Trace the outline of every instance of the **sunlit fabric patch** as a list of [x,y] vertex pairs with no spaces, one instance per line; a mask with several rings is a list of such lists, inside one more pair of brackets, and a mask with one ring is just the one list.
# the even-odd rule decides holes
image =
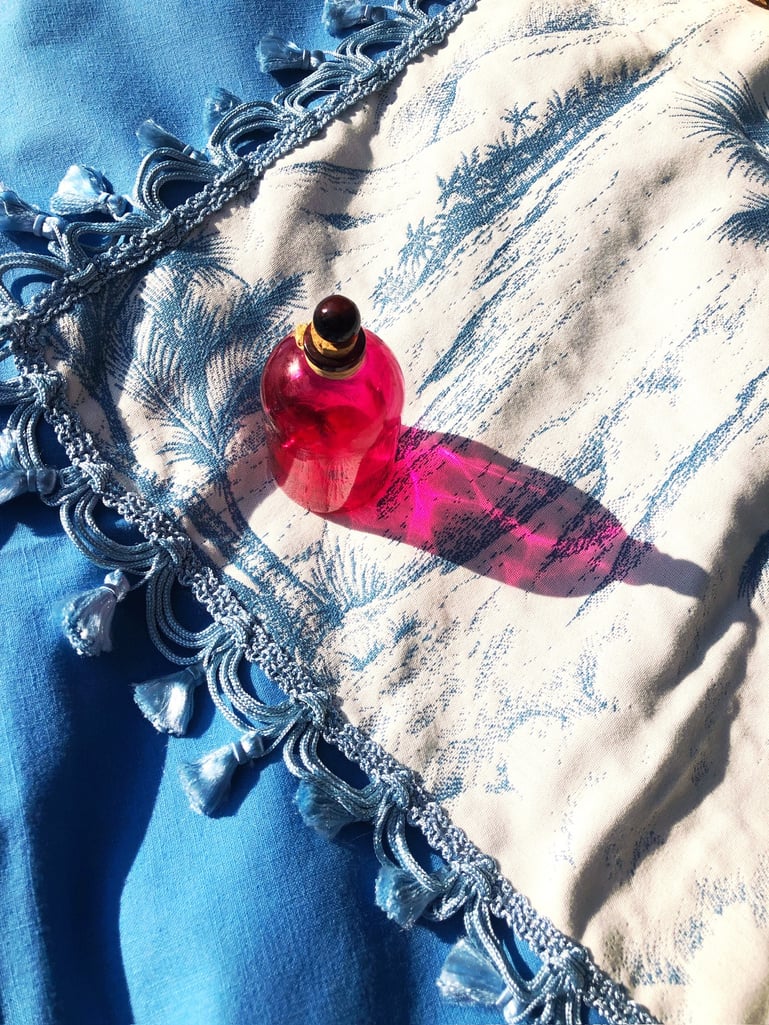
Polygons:
[[[769,365],[764,344],[769,133],[761,73],[769,55],[762,16],[733,0],[700,4],[479,5],[444,45],[281,162],[180,246],[109,281],[45,328],[46,358],[67,377],[67,398],[122,483],[182,522],[205,556],[317,681],[337,694],[346,717],[422,778],[468,835],[557,927],[579,940],[651,1010],[668,1022],[752,1020],[764,1011],[768,819],[762,782],[769,700],[763,684],[768,644],[761,601],[767,545]],[[337,289],[349,295],[397,355],[408,383],[405,422],[394,479],[376,507],[324,519],[293,506],[267,476],[257,383],[267,353],[321,297]]]

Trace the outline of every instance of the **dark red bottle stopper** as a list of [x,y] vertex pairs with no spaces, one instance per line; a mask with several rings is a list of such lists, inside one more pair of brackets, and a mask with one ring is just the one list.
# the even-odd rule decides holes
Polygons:
[[346,297],[341,295],[330,295],[322,300],[316,307],[313,316],[313,324],[318,335],[323,339],[336,347],[345,348],[357,335],[361,326],[361,320],[360,313],[356,304]]
[[366,344],[365,333],[361,326],[360,312],[354,302],[342,295],[329,295],[315,307],[312,323],[305,333],[303,343],[305,356],[311,367],[324,376],[342,378],[354,373],[362,363]]

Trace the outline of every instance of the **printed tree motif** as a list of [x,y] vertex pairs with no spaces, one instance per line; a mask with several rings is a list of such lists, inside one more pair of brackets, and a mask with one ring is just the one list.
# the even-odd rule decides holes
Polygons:
[[[568,161],[573,149],[653,83],[661,72],[656,70],[664,54],[653,57],[645,68],[630,69],[623,64],[611,78],[587,74],[580,84],[562,93],[554,92],[548,100],[541,121],[534,114],[535,101],[514,105],[501,118],[507,128],[482,151],[477,147],[462,156],[448,177],[437,177],[439,210],[431,222],[423,218],[416,227],[408,226],[406,241],[400,252],[398,265],[385,271],[372,293],[373,302],[384,312],[392,303],[394,294],[410,295],[415,284],[432,290],[454,260],[462,260],[473,243],[473,232],[481,233],[501,217],[508,217],[543,178],[557,169],[566,177],[570,172]],[[551,205],[553,197],[546,194],[535,208],[506,239],[507,252],[514,253],[516,236],[530,231]],[[416,252],[421,256],[418,279],[413,282]],[[500,252],[493,255],[498,273]]]
[[692,136],[701,136],[714,143],[713,152],[727,155],[730,175],[736,172],[741,173],[746,180],[756,183],[758,189],[746,194],[746,207],[729,217],[723,226],[722,237],[731,242],[750,241],[762,245],[769,245],[769,107],[766,96],[757,99],[746,79],[735,82],[725,77],[703,85],[699,94],[694,96],[682,112],[684,118],[692,126]]
[[690,105],[683,110],[683,115],[693,127],[692,136],[700,135],[715,142],[713,153],[725,152],[728,158],[731,173],[739,169],[747,178],[769,186],[769,109],[766,98],[757,99],[746,79],[735,82],[725,77],[703,85],[700,93],[692,98]]
[[568,128],[568,114],[570,107],[575,106],[576,92],[572,87],[563,98],[556,90],[546,104],[545,118],[550,124],[549,132],[563,134]]
[[401,261],[405,265],[410,265],[415,271],[428,260],[432,252],[434,244],[434,229],[425,223],[424,217],[415,228],[408,224],[407,229],[407,240],[400,252]]
[[139,409],[160,442],[156,450],[174,470],[172,489],[179,499],[189,490],[211,485],[227,492],[227,452],[245,419],[259,410],[258,382],[263,362],[270,347],[285,329],[283,311],[299,296],[299,282],[296,277],[269,284],[261,281],[251,285],[228,268],[217,251],[217,239],[204,239],[161,260],[150,276],[128,296],[118,314],[106,364],[115,384]]
[[[158,261],[149,273],[122,276],[81,305],[72,320],[63,322],[50,341],[55,356],[68,362],[88,398],[98,405],[109,432],[97,439],[115,468],[130,478],[138,489],[160,507],[174,514],[207,516],[201,507],[215,495],[227,510],[229,527],[220,515],[205,520],[212,541],[237,538],[239,546],[256,550],[264,568],[272,568],[275,585],[299,587],[298,582],[252,531],[239,506],[227,471],[245,424],[260,411],[259,382],[263,362],[274,342],[289,331],[284,313],[303,298],[300,277],[251,284],[228,267],[228,252],[218,235],[203,235]],[[142,450],[163,458],[162,466],[148,464]],[[222,540],[231,557],[238,553]]]
[[480,164],[480,151],[476,147],[470,155],[462,154],[460,164],[455,167],[448,179],[438,178],[439,192],[439,205],[444,211],[456,197],[472,197],[475,192],[480,176],[479,170]]
[[518,103],[514,104],[513,108],[508,109],[502,120],[512,126],[512,138],[509,145],[516,145],[520,139],[528,135],[527,125],[530,123],[536,123],[536,116],[531,112],[536,104],[534,100],[524,107],[520,107]]

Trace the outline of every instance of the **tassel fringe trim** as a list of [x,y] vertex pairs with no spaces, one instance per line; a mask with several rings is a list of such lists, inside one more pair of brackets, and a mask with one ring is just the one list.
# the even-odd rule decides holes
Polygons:
[[[29,205],[11,189],[0,186],[0,231],[35,235],[47,242],[49,251],[0,254],[0,298],[7,309],[0,322],[8,325],[34,314],[54,315],[62,302],[85,294],[128,267],[135,267],[178,243],[204,219],[251,185],[274,162],[314,136],[352,104],[387,84],[413,59],[443,39],[477,0],[453,0],[438,14],[425,13],[426,0],[396,0],[390,5],[326,0],[322,15],[323,24],[332,35],[346,35],[335,51],[310,50],[271,34],[258,42],[255,57],[264,71],[300,75],[302,80],[276,94],[271,100],[243,102],[228,90],[217,87],[205,101],[202,121],[208,136],[205,146],[192,145],[149,118],[136,129],[139,146],[144,153],[131,196],[115,193],[106,175],[93,168],[77,164],[70,166],[50,199],[50,212]],[[15,270],[35,270],[36,277],[48,282],[31,294],[18,295]],[[166,184],[184,184],[200,190],[178,207],[166,195]]]
[[205,668],[198,662],[162,677],[140,683],[134,684],[134,700],[144,715],[158,731],[176,736],[182,736],[186,733],[193,711],[193,695],[196,688],[206,680]]

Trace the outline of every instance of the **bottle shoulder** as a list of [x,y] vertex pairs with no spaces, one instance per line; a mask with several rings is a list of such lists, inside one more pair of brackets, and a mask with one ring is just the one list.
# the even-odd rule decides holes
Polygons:
[[372,370],[396,379],[403,385],[403,375],[399,364],[394,354],[384,341],[376,335],[366,330],[367,345],[366,356]]
[[314,403],[320,405],[357,403],[364,397],[370,401],[383,400],[389,409],[397,408],[398,416],[403,403],[404,391],[403,376],[396,358],[390,349],[378,336],[364,329],[366,334],[366,352],[360,368],[350,377],[336,380],[324,377],[311,368],[293,336],[287,336],[274,349],[266,362],[261,382],[262,402],[268,410],[293,402]]

